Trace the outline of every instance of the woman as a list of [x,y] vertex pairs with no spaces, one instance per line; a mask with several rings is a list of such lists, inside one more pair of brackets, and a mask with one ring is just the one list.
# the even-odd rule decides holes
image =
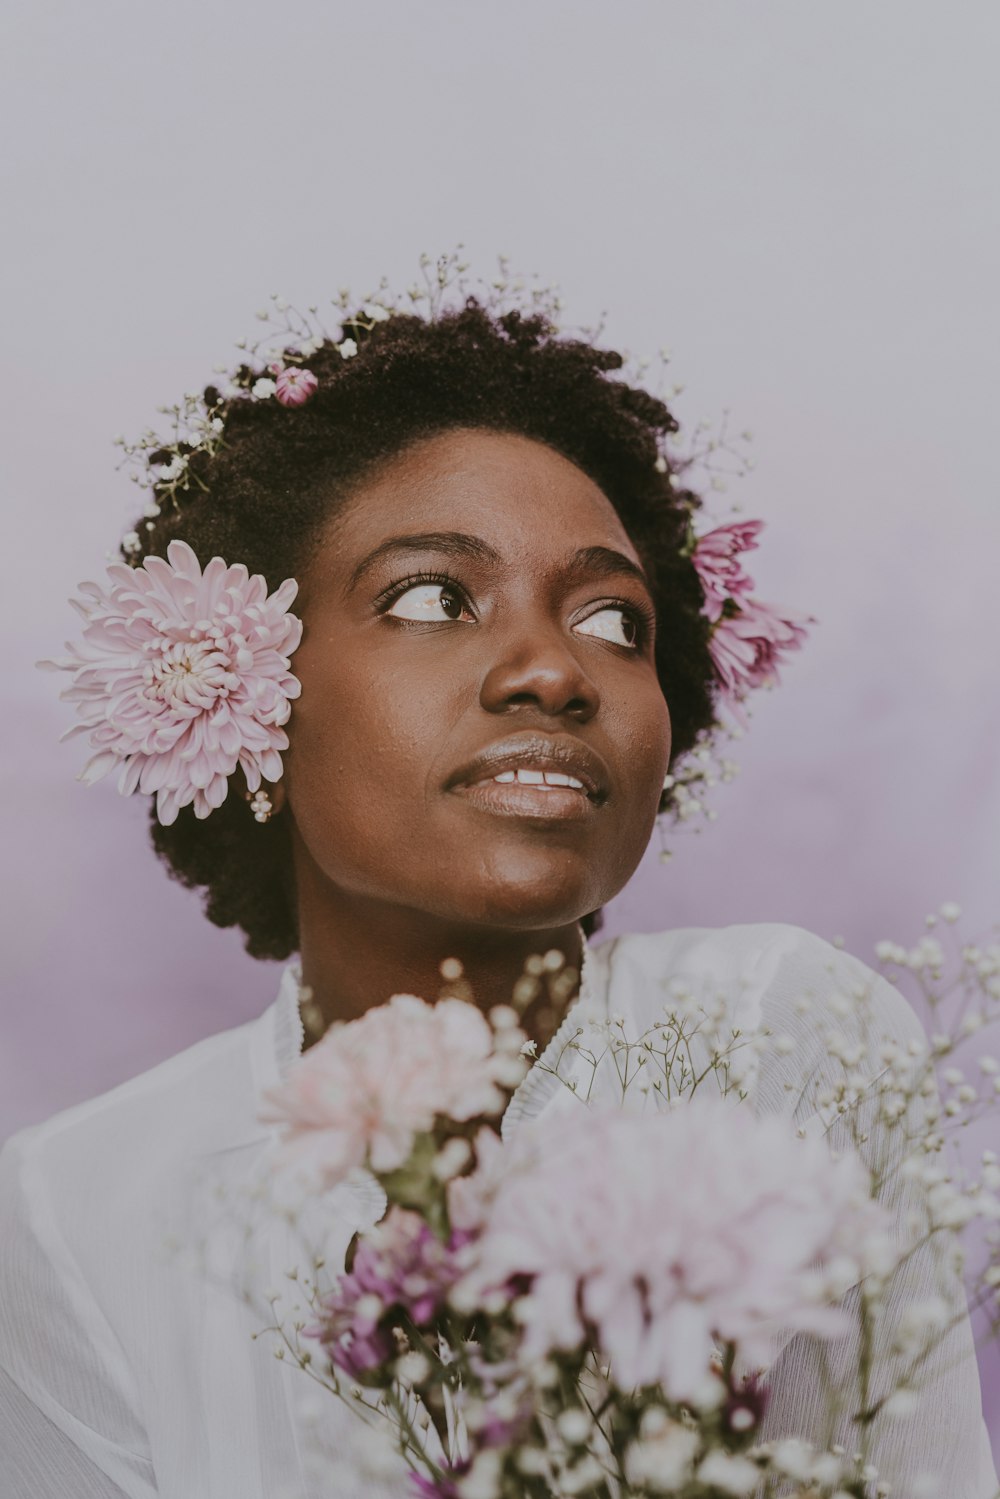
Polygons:
[[[242,928],[252,955],[300,958],[259,1020],[211,1038],[108,1094],[13,1138],[2,1153],[5,1290],[0,1322],[4,1495],[246,1499],[307,1491],[296,1399],[306,1377],[272,1359],[245,1307],[162,1253],[165,1231],[189,1219],[194,1168],[209,1164],[234,1187],[251,1177],[274,1138],[258,1118],[263,1094],[324,1029],[402,991],[433,997],[456,974],[483,1008],[509,998],[528,958],[556,948],[584,980],[556,1012],[539,998],[523,1021],[540,1054],[585,1004],[648,1026],[670,977],[726,993],[735,1024],[758,1018],[792,1044],[761,1062],[754,1105],[807,1122],[816,1086],[834,1070],[821,1042],[823,1009],[837,989],[828,944],[794,926],[681,930],[583,949],[583,933],[634,872],[672,785],[667,772],[711,730],[722,691],[741,696],[754,667],[798,639],[796,622],[762,612],[739,678],[739,630],[727,663],[722,621],[753,617],[731,548],[695,566],[690,518],[698,505],[664,450],[674,419],[656,398],[611,376],[620,357],[556,336],[546,317],[471,303],[418,316],[371,305],[345,321],[339,341],[313,336],[264,371],[244,364],[232,392],[206,391],[200,436],[144,453],[155,481],[147,517],[122,546],[133,567],[152,557],[161,615],[188,589],[208,588],[197,565],[217,556],[268,579],[296,578],[302,645],[283,592],[256,639],[242,594],[215,637],[200,624],[146,669],[147,706],[170,731],[162,741],[125,732],[77,658],[77,696],[99,751],[93,773],[122,764],[125,789],[157,792],[152,841],[175,878],[204,889],[209,919]],[[984,1499],[996,1490],[967,1321],[941,1345],[941,1368],[963,1354],[915,1429],[882,1425],[869,1455],[898,1487],[929,1469],[952,1499]],[[774,1352],[766,1433],[824,1437],[816,1349],[799,1337]],[[333,1257],[380,1209],[363,1185],[339,1198],[325,1241]],[[894,989],[852,960],[849,972],[873,984],[882,1031],[909,1041],[921,1027]],[[504,1130],[556,1103],[550,1078],[535,1067],[510,1106]],[[202,708],[248,689],[221,733],[179,749]],[[918,1255],[899,1284],[899,1300],[927,1298],[942,1267]],[[277,1235],[264,1251],[263,1272],[280,1279],[284,1246]],[[851,1339],[832,1345],[833,1367],[850,1367]],[[238,627],[242,633],[225,675],[218,663]],[[729,571],[731,605],[720,604],[718,579]],[[836,1434],[853,1450],[859,1439],[849,1424]]]

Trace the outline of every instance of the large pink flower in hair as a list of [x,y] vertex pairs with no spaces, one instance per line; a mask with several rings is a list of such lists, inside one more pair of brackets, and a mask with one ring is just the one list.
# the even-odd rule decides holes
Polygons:
[[747,521],[727,523],[704,534],[698,539],[691,559],[697,571],[705,596],[703,613],[713,622],[720,618],[726,598],[738,599],[752,589],[753,581],[743,570],[737,559],[740,553],[757,547],[759,534],[765,522],[757,519]]
[[709,649],[724,696],[735,717],[746,727],[745,716],[738,707],[748,691],[757,687],[779,684],[778,668],[784,654],[801,647],[807,637],[806,624],[813,622],[811,616],[777,608],[755,599],[743,598],[739,604],[739,614],[719,620],[709,640]]
[[69,645],[70,658],[41,665],[74,672],[74,682],[61,696],[76,703],[81,722],[68,733],[89,732],[94,754],[79,777],[90,784],[119,766],[119,791],[155,793],[158,819],[164,826],[175,822],[179,809],[193,803],[196,817],[203,818],[226,799],[229,776],[241,765],[250,791],[280,779],[291,700],[300,694],[300,682],[289,672],[289,658],[301,639],[301,622],[286,611],[297,593],[297,582],[288,579],[269,597],[264,578],[215,556],[203,570],[189,544],[175,539],[167,546],[168,560],[151,555],[136,569],[120,563],[109,567],[107,586],[84,582],[74,606],[86,621],[82,646]]

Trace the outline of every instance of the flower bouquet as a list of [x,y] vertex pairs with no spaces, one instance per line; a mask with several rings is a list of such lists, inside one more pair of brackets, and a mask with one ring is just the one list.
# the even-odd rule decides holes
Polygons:
[[[857,1131],[858,1149],[831,1150],[823,1127],[794,1130],[786,1117],[758,1117],[749,1105],[749,1082],[762,1050],[787,1038],[718,1033],[719,1012],[671,992],[661,1019],[643,1036],[628,1038],[620,1019],[562,1028],[537,1065],[557,1074],[569,1052],[616,1078],[617,1099],[571,1079],[566,1106],[497,1130],[532,1055],[515,1006],[499,1005],[486,1016],[465,1000],[398,996],[354,1022],[333,1026],[268,1096],[268,1121],[282,1124],[281,1155],[319,1193],[332,1191],[363,1167],[384,1192],[385,1212],[374,1228],[355,1235],[332,1286],[301,1277],[311,1316],[280,1332],[285,1352],[367,1424],[360,1460],[374,1480],[404,1473],[413,1499],[532,1499],[795,1494],[814,1499],[889,1493],[867,1451],[877,1420],[902,1420],[918,1408],[921,1368],[965,1311],[939,1296],[895,1306],[891,1340],[874,1337],[898,1278],[932,1240],[979,1217],[1000,1217],[996,1157],[986,1151],[984,1181],[960,1189],[941,1164],[940,1110],[931,1049],[882,1043],[883,1066],[874,1083],[859,1074],[860,1048],[842,1047],[843,1087],[825,1089],[820,1108]],[[859,1323],[855,1387],[827,1392],[832,1431],[839,1398],[855,1405],[857,1447],[804,1440],[796,1431],[767,1436],[767,1368],[792,1335],[807,1334],[821,1347]],[[908,1215],[904,1236],[883,1201],[886,1186],[866,1146],[877,1116],[900,1172],[925,1209]],[[985,998],[1000,969],[1000,952],[974,950]],[[928,949],[884,951],[883,959],[926,970]],[[542,967],[545,983],[574,982],[552,954]],[[992,1260],[982,1275],[983,1294],[994,1297],[1000,1274]],[[696,1066],[695,1034],[706,1042],[707,1067]]]

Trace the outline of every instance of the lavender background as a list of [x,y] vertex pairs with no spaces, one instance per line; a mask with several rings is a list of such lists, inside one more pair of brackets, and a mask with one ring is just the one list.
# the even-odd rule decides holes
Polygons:
[[[0,1135],[105,1089],[208,1034],[255,1015],[271,1000],[277,975],[203,920],[196,900],[166,880],[145,843],[145,803],[74,784],[84,746],[56,744],[70,711],[33,663],[75,630],[66,597],[131,523],[134,490],[115,469],[110,436],[156,423],[155,406],[203,383],[273,290],[301,302],[413,279],[418,255],[464,244],[475,268],[490,274],[498,251],[561,286],[569,317],[586,324],[608,309],[608,337],[641,354],[670,345],[686,424],[730,410],[735,427],[753,429],[756,469],[726,497],[769,523],[752,568],[761,595],[817,614],[812,643],[755,711],[737,782],[718,791],[719,822],[661,866],[654,850],[608,914],[607,931],[764,920],[799,922],[870,960],[877,937],[916,941],[927,913],[949,898],[963,905],[967,938],[1000,917],[1000,681],[989,603],[997,597],[999,528],[994,429],[1000,359],[997,57],[1000,17],[990,4],[903,0],[818,6],[775,0],[744,6],[713,0],[510,0],[487,6],[448,0],[226,5],[214,0],[15,4],[5,7],[2,73],[6,287],[2,365],[6,712],[1,783],[6,864]],[[1000,1452],[1000,1358],[983,1357],[984,1402]],[[999,1142],[978,1131],[966,1154]]]

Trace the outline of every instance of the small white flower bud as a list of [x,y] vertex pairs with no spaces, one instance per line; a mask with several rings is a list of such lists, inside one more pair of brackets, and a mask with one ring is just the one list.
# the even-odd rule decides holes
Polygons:
[[412,1385],[418,1385],[426,1379],[430,1372],[430,1363],[422,1353],[411,1351],[397,1360],[395,1367],[396,1376],[405,1383]]
[[450,1180],[464,1169],[471,1159],[472,1149],[468,1141],[462,1137],[456,1136],[448,1140],[438,1152],[433,1163],[432,1172],[436,1179],[443,1182]]
[[577,1407],[568,1409],[562,1412],[555,1422],[558,1433],[569,1446],[582,1445],[589,1439],[592,1428],[592,1422],[588,1415],[581,1409]]

